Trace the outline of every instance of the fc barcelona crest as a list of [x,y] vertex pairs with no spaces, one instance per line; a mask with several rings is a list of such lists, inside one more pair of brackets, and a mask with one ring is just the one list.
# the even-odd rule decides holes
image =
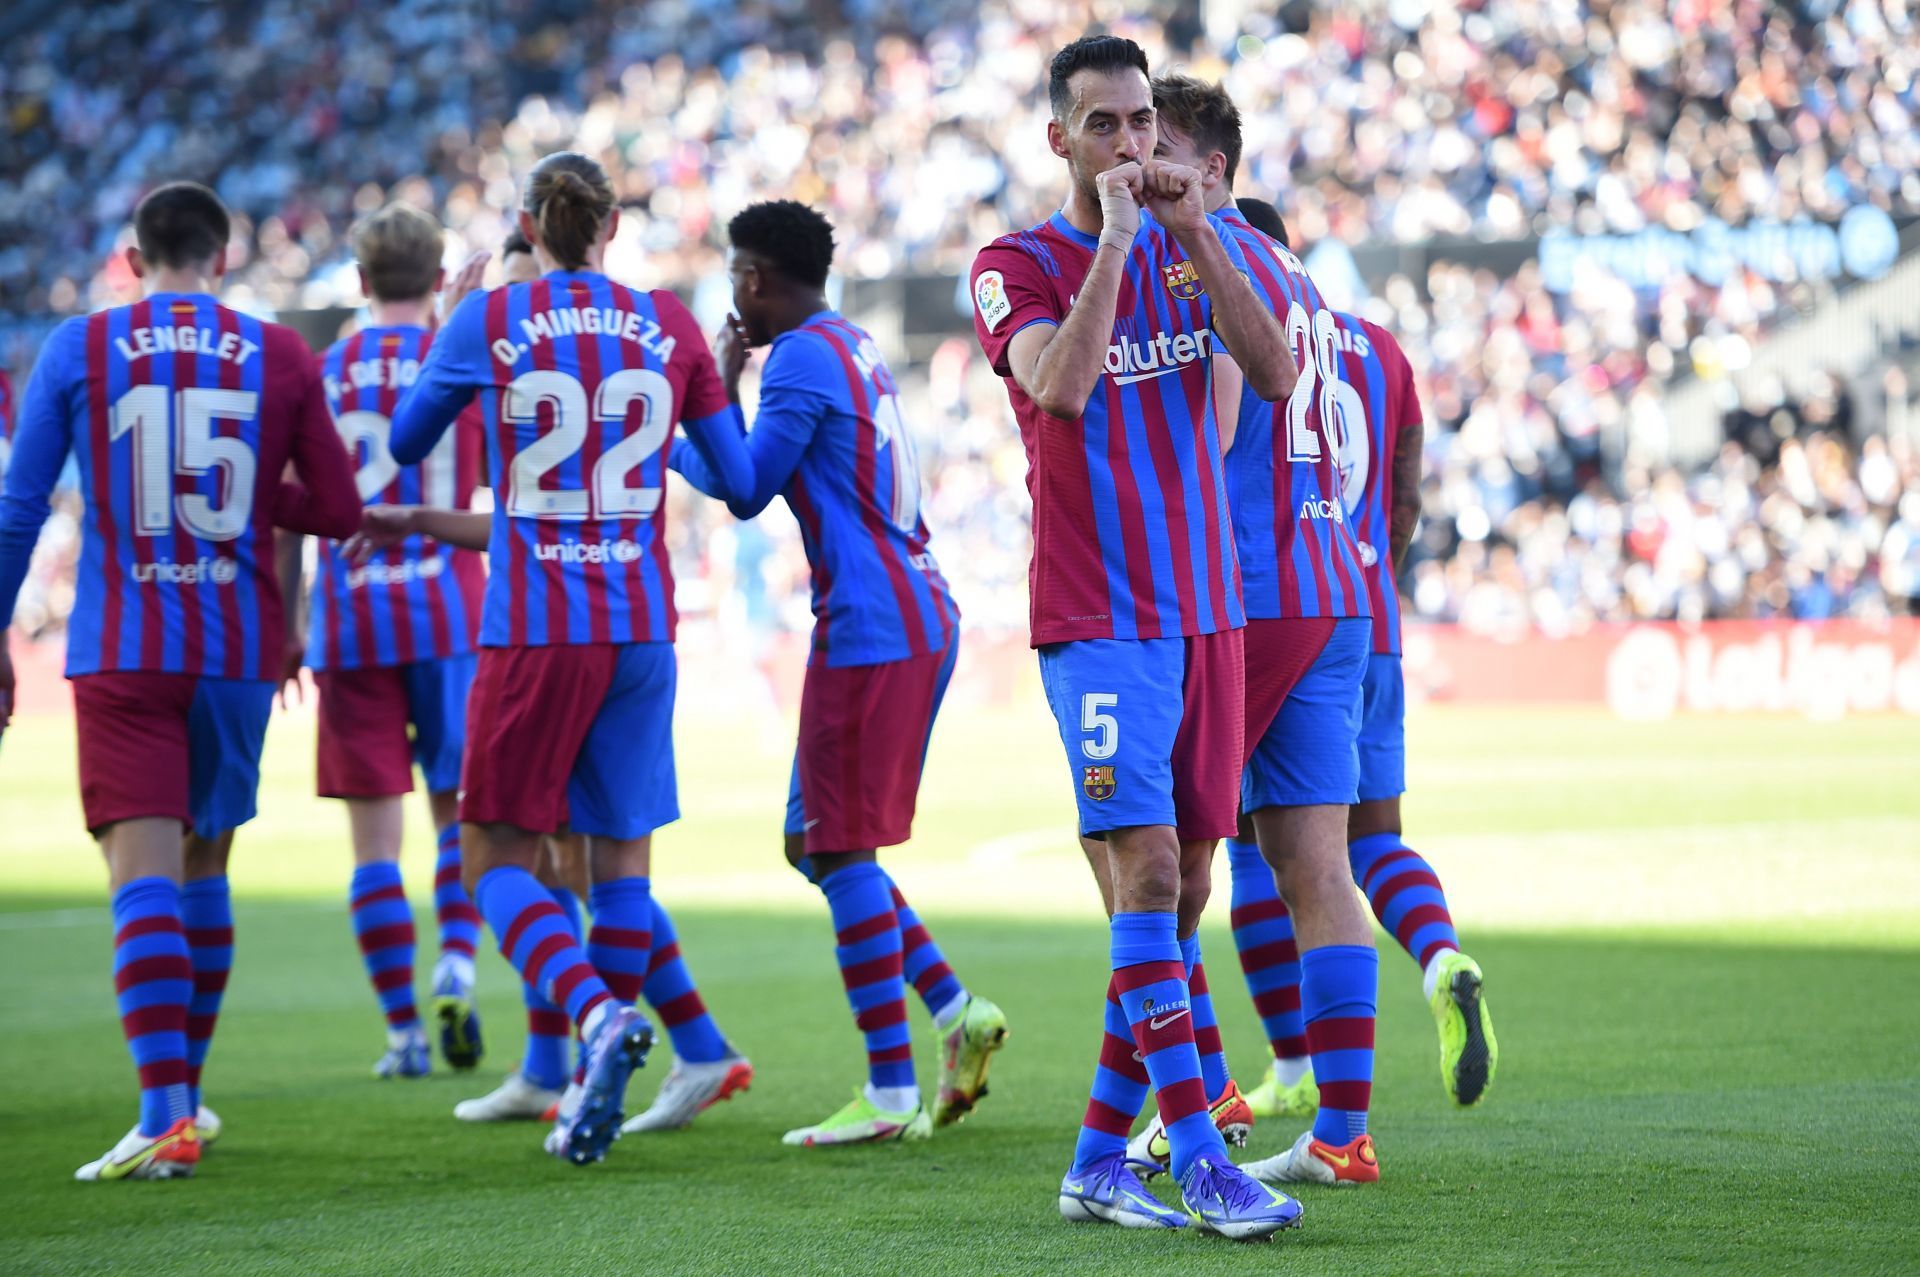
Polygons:
[[1199,298],[1205,290],[1192,260],[1183,260],[1162,266],[1163,278],[1170,293],[1178,299],[1190,301]]
[[1090,765],[1083,768],[1083,790],[1093,801],[1103,801],[1112,796],[1115,791],[1115,768],[1110,765]]

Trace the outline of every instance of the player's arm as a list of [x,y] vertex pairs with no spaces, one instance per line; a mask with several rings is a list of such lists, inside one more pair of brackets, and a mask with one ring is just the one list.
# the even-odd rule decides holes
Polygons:
[[398,544],[417,533],[457,548],[482,551],[487,550],[493,517],[491,512],[447,509],[427,506],[380,504],[368,507],[363,511],[360,529],[342,545],[342,553],[356,566],[363,564],[376,552]]
[[[676,340],[674,356],[677,360],[685,350],[691,362],[680,414],[686,438],[705,467],[709,494],[728,501],[749,496],[755,487],[754,465],[747,450],[741,416],[691,313],[669,294],[656,294],[656,314],[662,328]],[[738,367],[734,373],[736,395]]]
[[389,452],[402,465],[416,464],[424,459],[473,398],[477,388],[489,378],[488,355],[484,346],[484,325],[488,294],[476,291],[461,301],[429,350],[415,383],[403,396],[391,420]]
[[1212,323],[1240,365],[1246,381],[1263,400],[1276,403],[1290,395],[1300,375],[1281,324],[1248,281],[1245,262],[1237,247],[1224,241],[1204,208],[1201,174],[1191,168],[1151,159],[1142,170],[1148,206],[1169,228],[1194,265],[1210,302]]
[[334,424],[317,367],[309,361],[301,366],[290,459],[297,480],[280,482],[275,508],[274,523],[290,531],[339,539],[351,535],[359,525],[361,506],[352,461]]
[[1223,350],[1216,350],[1212,360],[1212,371],[1215,408],[1220,450],[1223,455],[1232,448],[1235,439],[1245,387],[1244,375],[1232,357]]
[[302,534],[280,530],[275,533],[274,564],[280,592],[284,622],[284,638],[281,664],[279,697],[282,708],[286,708],[289,689],[299,696],[299,675],[304,661],[306,626],[304,575],[304,551],[307,538]]
[[1424,440],[1423,411],[1414,385],[1410,367],[1396,343],[1388,347],[1396,358],[1397,374],[1403,385],[1403,419],[1396,433],[1391,471],[1392,495],[1389,511],[1389,546],[1393,568],[1396,574],[1403,564],[1418,524],[1421,508],[1421,474]]
[[1017,331],[1008,346],[1006,360],[1012,377],[1042,411],[1063,421],[1080,419],[1103,373],[1127,257],[1138,228],[1142,172],[1140,165],[1128,162],[1098,175],[1096,181],[1102,207],[1103,227],[1090,268],[1064,321],[1055,326],[1035,322]]
[[82,321],[70,320],[47,339],[22,400],[11,456],[0,493],[0,730],[4,730],[11,714],[15,685],[7,638],[19,592],[24,581],[40,531],[50,512],[49,499],[71,447],[71,418],[67,408],[68,373],[76,356],[70,352]]
[[[828,352],[818,339],[795,335],[781,339],[769,354],[762,377],[756,417],[745,438],[754,478],[750,491],[727,498],[717,489],[711,469],[697,453],[685,458],[691,468],[681,471],[698,490],[725,500],[736,518],[753,519],[787,487],[831,402],[824,389],[845,373],[827,364]],[[744,430],[745,422],[738,400],[738,376],[746,356],[737,331],[730,326],[716,342],[717,365],[730,396],[737,421]]]

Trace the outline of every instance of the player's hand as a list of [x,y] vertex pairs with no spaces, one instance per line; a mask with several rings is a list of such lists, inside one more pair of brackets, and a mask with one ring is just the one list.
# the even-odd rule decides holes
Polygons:
[[6,631],[0,631],[0,733],[4,732],[10,722],[16,686],[15,675],[10,655],[10,636]]
[[1148,160],[1143,169],[1144,203],[1153,216],[1178,236],[1197,231],[1206,224],[1203,175],[1197,169],[1160,160]]
[[1142,165],[1136,162],[1127,162],[1096,176],[1096,189],[1101,203],[1102,223],[1100,241],[1127,252],[1139,227],[1140,202],[1145,191]]
[[466,259],[441,289],[435,327],[447,320],[467,296],[481,287],[490,256],[486,250],[477,250]]
[[304,703],[304,686],[301,678],[306,644],[304,635],[290,627],[286,635],[281,656],[281,665],[279,675],[278,700],[281,710],[289,709],[291,703]]
[[744,327],[737,315],[729,314],[712,341],[712,352],[719,374],[731,400],[738,402],[739,381],[748,358],[748,346]]
[[352,566],[362,566],[377,552],[401,543],[414,532],[417,506],[379,504],[364,507],[361,529],[342,544],[341,552]]

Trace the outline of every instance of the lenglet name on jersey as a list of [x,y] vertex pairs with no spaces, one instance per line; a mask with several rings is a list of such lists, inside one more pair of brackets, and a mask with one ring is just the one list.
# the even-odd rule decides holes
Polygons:
[[130,361],[157,354],[186,353],[210,354],[226,362],[243,363],[260,349],[259,345],[234,332],[223,332],[201,327],[164,326],[135,328],[125,337],[115,337],[115,346],[123,359]]
[[633,312],[614,307],[568,307],[534,313],[518,322],[526,341],[518,343],[503,337],[492,343],[492,353],[501,363],[513,363],[535,345],[564,336],[610,336],[637,344],[662,363],[671,359],[677,339],[664,333],[660,325]]
[[1163,332],[1147,342],[1135,342],[1124,337],[1107,348],[1104,367],[1116,384],[1124,385],[1173,373],[1193,363],[1210,357],[1213,334],[1207,327],[1192,333],[1169,334]]

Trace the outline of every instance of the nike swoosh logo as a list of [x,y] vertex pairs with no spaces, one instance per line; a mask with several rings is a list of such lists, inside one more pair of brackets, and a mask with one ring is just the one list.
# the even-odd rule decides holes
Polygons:
[[1320,1155],[1323,1160],[1339,1169],[1347,1169],[1351,1163],[1351,1154],[1336,1154],[1330,1150],[1323,1150]]
[[810,820],[805,821],[803,825],[802,832],[809,831],[820,823],[821,818],[815,818]]
[[1063,1186],[1068,1192],[1079,1193],[1083,1191],[1083,1184],[1079,1183],[1068,1183]]
[[1163,369],[1128,375],[1110,377],[1115,386],[1134,384],[1143,381],[1162,377],[1172,373],[1178,372],[1189,365],[1177,365]]
[[1177,1021],[1181,1018],[1190,1014],[1190,1010],[1182,1010],[1164,1018],[1153,1018],[1149,1020],[1150,1030],[1158,1031]]

